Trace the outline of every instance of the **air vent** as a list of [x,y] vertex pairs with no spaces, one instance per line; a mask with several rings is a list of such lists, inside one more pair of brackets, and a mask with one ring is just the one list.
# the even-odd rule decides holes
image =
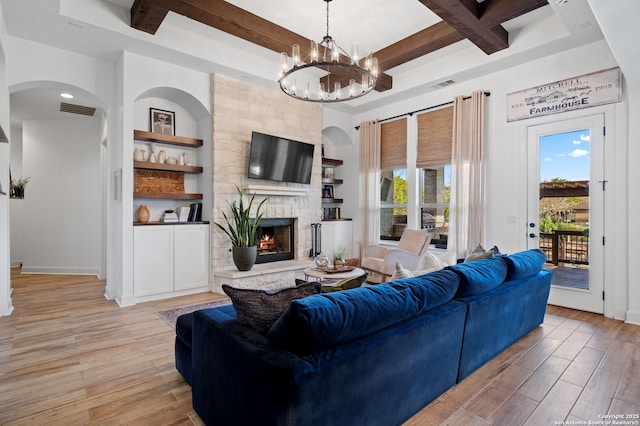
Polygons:
[[84,106],[61,102],[60,105],[60,111],[70,113],[89,116],[93,116],[95,114],[96,108]]
[[445,81],[444,81],[437,84],[438,87],[445,87],[447,86],[455,83],[456,82],[450,79]]

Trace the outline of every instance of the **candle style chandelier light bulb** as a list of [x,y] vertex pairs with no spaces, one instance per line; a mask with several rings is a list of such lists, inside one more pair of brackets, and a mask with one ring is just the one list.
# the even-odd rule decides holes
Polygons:
[[[296,44],[292,45],[291,61],[285,52],[281,53],[281,64],[278,82],[281,89],[284,93],[294,98],[306,101],[327,103],[347,101],[361,97],[370,92],[375,88],[379,70],[378,60],[372,56],[370,51],[361,59],[357,42],[352,43],[350,54],[343,50],[329,34],[329,3],[333,0],[324,0],[326,4],[326,34],[320,42],[311,41],[308,55],[302,56],[300,45]],[[319,79],[307,68],[314,68],[324,71],[325,75]],[[292,84],[287,83],[289,76],[296,74]],[[303,90],[296,90],[298,79],[302,82],[300,86]]]

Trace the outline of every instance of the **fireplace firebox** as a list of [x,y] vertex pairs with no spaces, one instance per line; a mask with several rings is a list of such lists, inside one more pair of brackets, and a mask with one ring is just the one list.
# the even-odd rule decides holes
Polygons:
[[256,264],[294,259],[294,218],[273,218],[265,219],[261,219],[255,235],[255,244],[258,248]]

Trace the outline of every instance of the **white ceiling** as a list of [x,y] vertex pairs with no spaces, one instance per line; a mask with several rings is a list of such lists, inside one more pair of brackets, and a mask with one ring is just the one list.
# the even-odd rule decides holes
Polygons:
[[[114,62],[120,51],[126,50],[206,72],[220,72],[262,84],[275,86],[279,60],[278,54],[173,13],[169,14],[154,36],[129,27],[129,11],[133,0],[1,0],[8,34]],[[601,39],[602,34],[586,0],[573,0],[561,5],[552,0],[550,5],[503,24],[510,34],[510,48],[488,56],[466,40],[384,72],[394,77],[394,88],[382,93],[373,93],[357,100],[329,106],[349,112],[362,112],[424,92],[436,90],[438,83],[450,79],[458,82],[497,71],[516,59],[521,62]],[[330,33],[347,51],[353,42],[358,42],[361,50],[377,50],[438,22],[439,18],[417,0],[336,0],[330,2]],[[229,0],[235,5],[311,39],[320,40],[326,31],[326,3],[321,0]],[[61,116],[53,107],[58,105],[60,88],[53,87],[48,90],[36,89],[13,94],[11,100],[12,124],[27,118]],[[96,102],[91,97],[78,93],[78,97],[70,102],[80,104]]]

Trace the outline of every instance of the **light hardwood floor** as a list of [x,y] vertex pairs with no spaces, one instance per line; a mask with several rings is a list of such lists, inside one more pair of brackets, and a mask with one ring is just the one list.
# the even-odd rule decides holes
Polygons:
[[[22,275],[13,271],[13,300],[15,309],[12,315],[0,318],[0,424],[109,425],[132,424],[166,425],[173,424],[203,424],[192,409],[190,390],[174,367],[173,348],[174,330],[155,313],[159,310],[211,300],[221,296],[203,294],[141,304],[123,309],[103,297],[104,283],[92,277],[34,275]],[[598,420],[602,414],[640,414],[640,326],[629,325],[597,315],[549,306],[546,322],[411,418],[406,425],[520,425],[553,425],[562,420]]]

